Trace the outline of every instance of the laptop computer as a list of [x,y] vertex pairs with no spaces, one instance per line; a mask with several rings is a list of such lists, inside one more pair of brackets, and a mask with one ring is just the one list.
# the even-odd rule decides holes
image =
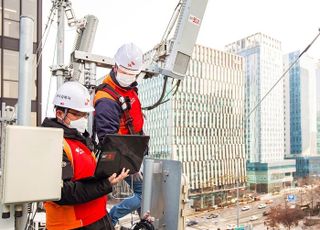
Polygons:
[[95,177],[99,178],[104,177],[108,177],[115,173],[119,174],[123,168],[130,169],[129,174],[133,174],[139,171],[141,165],[145,154],[147,150],[150,137],[141,135],[125,135],[111,134],[107,134],[104,138],[102,145],[101,151],[97,158],[98,159],[95,173]]

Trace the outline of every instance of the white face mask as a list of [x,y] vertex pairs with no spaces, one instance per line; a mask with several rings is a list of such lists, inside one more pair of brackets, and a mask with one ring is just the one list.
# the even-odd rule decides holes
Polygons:
[[131,85],[132,83],[136,81],[136,75],[126,74],[117,72],[116,77],[116,79],[121,86],[123,87],[127,87]]
[[77,129],[78,132],[83,133],[84,133],[88,125],[88,119],[84,117],[81,118],[77,120],[71,121],[70,122],[69,128],[73,128]]

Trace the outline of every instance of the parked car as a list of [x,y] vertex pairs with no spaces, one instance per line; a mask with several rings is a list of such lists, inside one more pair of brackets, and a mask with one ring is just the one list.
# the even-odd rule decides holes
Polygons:
[[248,206],[244,206],[240,209],[243,211],[246,211],[250,209],[250,207]]
[[198,222],[199,221],[191,220],[187,222],[187,226],[193,226],[198,224]]
[[254,221],[258,219],[259,218],[255,215],[254,215],[250,217],[250,221]]
[[263,203],[262,203],[258,205],[258,209],[261,209],[266,208],[267,205]]
[[214,213],[209,215],[205,218],[209,219],[216,218],[220,215]]

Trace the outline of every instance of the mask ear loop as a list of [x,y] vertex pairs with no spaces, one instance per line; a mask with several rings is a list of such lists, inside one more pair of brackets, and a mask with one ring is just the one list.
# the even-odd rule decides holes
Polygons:
[[64,115],[62,119],[64,121],[66,117],[68,112],[68,108],[65,108],[64,111]]
[[118,66],[119,65],[115,64],[112,70],[114,71],[115,75],[117,75],[118,70]]
[[68,112],[68,108],[65,108],[64,111],[64,116],[62,118],[58,118],[57,116],[57,120],[61,122],[60,123],[64,122]]

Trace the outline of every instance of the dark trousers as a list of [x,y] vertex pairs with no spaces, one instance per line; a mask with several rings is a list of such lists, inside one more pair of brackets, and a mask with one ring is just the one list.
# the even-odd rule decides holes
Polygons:
[[110,216],[107,214],[106,216],[95,222],[91,224],[77,229],[82,230],[114,230]]

